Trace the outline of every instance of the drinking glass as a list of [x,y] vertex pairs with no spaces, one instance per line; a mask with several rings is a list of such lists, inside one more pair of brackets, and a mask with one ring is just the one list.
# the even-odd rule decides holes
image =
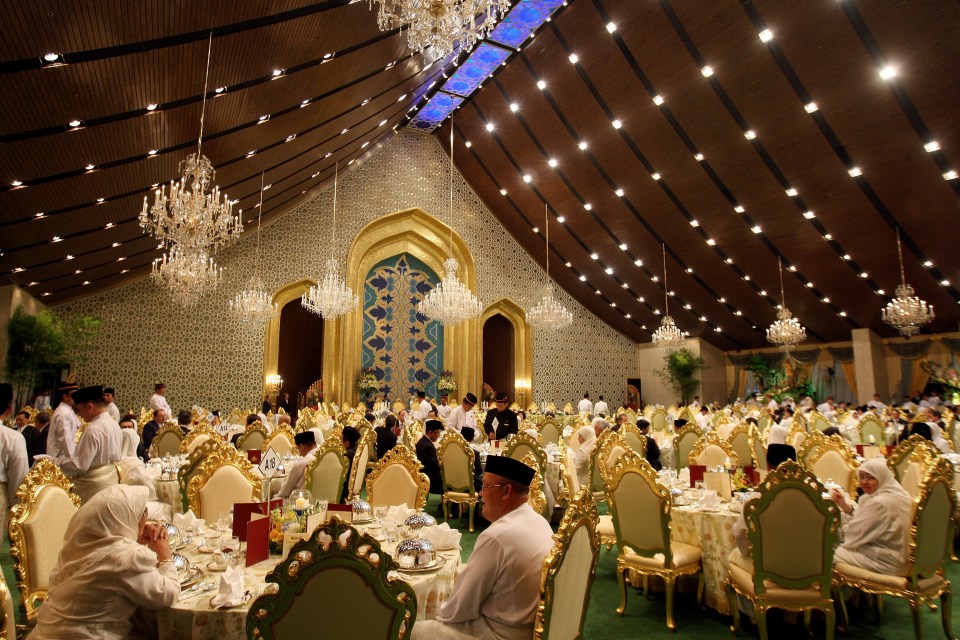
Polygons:
[[217,527],[221,532],[225,533],[232,529],[232,523],[229,512],[224,511],[219,513],[219,515],[217,523]]
[[227,566],[233,566],[233,560],[240,547],[240,541],[238,536],[228,536],[221,539],[219,551]]
[[373,513],[374,517],[378,524],[382,526],[387,515],[388,511],[388,507],[385,505],[377,505],[373,507]]
[[212,552],[218,549],[221,536],[220,532],[216,531],[217,532],[208,532],[205,536],[204,543],[205,541],[205,547],[208,551]]

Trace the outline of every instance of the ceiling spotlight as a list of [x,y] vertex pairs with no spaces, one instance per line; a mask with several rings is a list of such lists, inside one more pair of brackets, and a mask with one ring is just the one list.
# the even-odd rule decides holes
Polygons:
[[43,59],[47,62],[54,62],[60,59],[60,53],[50,52],[43,56]]
[[817,112],[819,108],[816,102],[812,101],[804,105],[804,108],[807,113],[810,114]]
[[529,183],[532,182],[532,178],[529,174],[525,175],[522,178],[525,183]]
[[701,68],[701,72],[703,76],[708,78],[712,76],[714,73],[714,71],[711,66],[707,65]]
[[577,55],[575,54],[570,54],[569,59],[569,61],[573,64],[574,64],[578,63],[579,59]]
[[760,225],[756,225],[750,230],[755,234],[760,234],[762,231],[762,227],[761,229]]
[[552,158],[548,160],[548,165],[553,168],[555,168],[559,165],[556,159]]
[[491,132],[494,130],[494,126],[492,122],[488,122],[485,126],[486,131]]
[[519,107],[516,103],[511,103],[509,106],[511,112],[515,112],[514,113],[518,111]]
[[584,209],[588,211],[592,210],[592,204],[588,203],[584,203]]
[[71,127],[74,128],[80,127],[82,123],[80,120],[76,119],[72,120],[67,124]]
[[615,119],[617,120],[612,121],[612,125],[615,129],[619,129],[622,127],[622,123],[619,119]]
[[284,74],[284,69],[276,69],[272,71],[272,76],[275,78],[280,76]]
[[565,217],[563,216],[558,216],[557,218],[557,222],[563,224],[565,221]]
[[803,213],[804,218],[808,219],[814,219],[815,215],[813,211],[807,211]]
[[881,79],[885,80],[889,80],[897,76],[897,72],[896,68],[891,65],[887,65],[879,70],[879,75]]
[[617,27],[615,23],[611,21],[611,22],[607,23],[606,28],[606,29],[609,33],[613,33],[615,32]]
[[932,141],[924,144],[924,148],[929,154],[940,149],[940,144],[936,141]]
[[745,208],[741,205],[738,205],[734,207],[735,212],[740,213],[742,213],[741,214],[745,212]]
[[537,85],[538,89],[543,90],[545,89],[547,85],[546,85],[545,81],[541,80],[540,79],[537,83]]
[[858,177],[862,175],[862,170],[858,167],[854,167],[848,170],[848,174],[852,177]]
[[663,97],[660,95],[655,95],[653,98],[653,102],[658,106],[662,105],[665,101]]
[[623,197],[624,195],[624,191],[622,188],[618,188],[615,192],[615,194],[619,197]]
[[942,175],[944,179],[949,181],[952,180],[956,179],[958,177],[958,173],[954,170],[950,170]]
[[626,243],[621,243],[619,246],[620,250],[624,251],[628,250],[626,249],[628,248]]
[[795,188],[791,187],[792,188],[788,188],[785,192],[788,197],[795,197],[799,194]]
[[593,253],[589,256],[594,260],[598,260],[599,258],[598,254],[597,253]]
[[748,130],[744,132],[744,137],[748,140],[752,140],[756,138],[756,132],[752,130]]
[[507,194],[507,190],[503,188],[500,189],[500,194],[504,196],[508,195]]
[[704,156],[702,153],[698,153],[694,155],[696,161],[701,162],[704,160]]
[[773,39],[773,32],[769,29],[765,29],[758,34],[761,41],[765,43]]
[[932,268],[934,266],[932,261],[928,260],[924,262],[923,265],[924,266],[928,268]]
[[699,227],[699,223],[695,218],[688,223],[694,228]]
[[585,150],[588,148],[588,144],[584,141],[581,140],[578,144],[579,149],[581,150]]

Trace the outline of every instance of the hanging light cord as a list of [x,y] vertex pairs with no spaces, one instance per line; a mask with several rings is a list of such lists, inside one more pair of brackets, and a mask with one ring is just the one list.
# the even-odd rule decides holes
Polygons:
[[453,182],[454,162],[453,158],[454,154],[454,131],[451,115],[450,124],[450,160],[449,183],[449,194],[448,225],[450,233],[449,238],[449,244],[450,256],[453,257],[453,231],[452,227],[453,221]]
[[663,267],[664,279],[665,303],[665,316],[669,315],[668,301],[669,293],[667,282],[666,259],[665,247],[665,243],[662,243]]
[[901,278],[901,285],[906,285],[904,264],[903,262],[900,236],[899,227],[896,230],[896,234],[898,255]]
[[207,95],[210,63],[212,46],[212,30],[209,35],[204,87],[202,97],[202,106],[200,124],[200,132],[198,140],[198,145],[197,158],[198,162],[201,154],[202,140],[204,125],[205,111],[205,107]]
[[546,271],[548,276],[548,280],[550,279],[549,260],[549,222],[548,209],[548,205],[545,201],[545,226],[546,248]]
[[333,200],[333,246],[335,251],[337,239],[337,202],[338,180],[338,171],[339,161],[335,161],[335,178]]
[[780,283],[781,294],[782,308],[786,310],[784,287],[783,281],[782,266],[782,259],[778,255],[778,267]]
[[260,235],[261,219],[263,208],[264,175],[262,171],[261,176],[260,203],[258,209],[257,231],[256,242],[255,272],[255,276],[259,277],[260,259]]

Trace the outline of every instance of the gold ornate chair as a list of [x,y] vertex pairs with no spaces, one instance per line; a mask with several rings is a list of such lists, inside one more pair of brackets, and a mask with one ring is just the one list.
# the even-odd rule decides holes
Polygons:
[[261,450],[263,445],[267,438],[267,431],[263,424],[258,420],[247,426],[237,439],[236,443],[236,447],[238,451],[257,450]]
[[327,500],[329,504],[335,504],[339,502],[345,481],[349,472],[349,462],[346,457],[341,438],[328,438],[318,449],[313,461],[305,469],[305,489],[309,491],[315,500]]
[[883,424],[878,416],[872,412],[867,411],[861,418],[858,424],[858,429],[860,436],[860,442],[865,445],[874,444],[878,446],[883,446],[886,441]]
[[893,472],[898,481],[908,493],[916,499],[921,493],[923,479],[936,460],[939,456],[939,450],[928,440],[918,435],[912,435],[898,445],[887,459],[887,465]]
[[15,615],[13,599],[4,577],[0,572],[0,600],[2,600],[2,607],[0,607],[0,637],[4,640],[16,640],[17,632],[15,621]]
[[831,426],[831,424],[827,418],[816,410],[814,410],[809,413],[807,420],[807,426],[809,431],[817,431],[821,432],[825,429]]
[[349,474],[347,503],[360,496],[363,488],[364,480],[366,476],[368,463],[372,459],[375,449],[376,439],[376,435],[373,430],[368,430],[366,433],[362,434],[356,445],[357,449],[353,459],[352,465]]
[[161,458],[167,455],[171,455],[175,456],[181,453],[184,436],[183,430],[176,422],[168,421],[162,425],[151,443],[151,447],[156,453],[154,457]]
[[17,492],[19,503],[12,508],[8,528],[10,539],[10,554],[13,559],[18,588],[27,623],[30,628],[35,624],[40,604],[46,599],[50,573],[56,564],[70,520],[80,507],[80,498],[70,491],[72,484],[51,459],[40,459],[26,475]]
[[805,468],[810,470],[811,459],[824,448],[828,437],[819,431],[813,431],[808,434],[796,452],[798,462]]
[[554,419],[546,419],[539,428],[541,440],[544,444],[554,443],[555,444],[559,444],[562,438],[563,429]]
[[826,616],[826,639],[832,640],[835,628],[835,612],[831,592],[831,576],[834,548],[839,540],[840,524],[839,510],[833,502],[822,497],[824,488],[812,474],[793,461],[786,461],[768,474],[760,487],[760,497],[747,503],[743,510],[751,549],[753,573],[737,564],[730,563],[725,587],[733,614],[732,630],[736,632],[739,626],[739,612],[736,595],[747,598],[754,604],[761,640],[767,639],[766,612],[774,608],[807,613],[815,609],[822,610]]
[[[604,501],[607,499],[604,478],[600,470],[601,454],[605,443],[615,432],[608,429],[602,431],[597,438],[593,449],[590,454],[590,467],[588,476],[589,488],[595,500],[600,501]],[[609,456],[610,451],[608,450],[605,456]]]
[[839,484],[851,496],[855,496],[858,483],[857,476],[858,464],[855,451],[840,435],[834,435],[823,439],[823,443],[809,458],[805,468],[812,472],[821,482],[832,480]]
[[755,429],[751,424],[743,422],[738,424],[732,428],[726,439],[731,450],[735,452],[740,462],[745,466],[752,465],[757,466],[754,459],[754,455],[752,439],[755,437],[759,438],[759,434],[755,434]]
[[199,465],[195,474],[189,481],[187,489],[187,498],[188,506],[198,518],[202,518],[209,522],[215,522],[221,513],[229,511],[234,504],[240,502],[250,502],[257,499],[260,493],[261,478],[253,472],[253,467],[243,453],[228,446],[223,446],[208,454]]
[[265,453],[269,448],[273,448],[276,453],[281,456],[295,452],[295,444],[293,430],[285,426],[276,429],[269,435],[262,445],[261,450]]
[[404,427],[401,432],[400,443],[415,451],[417,442],[424,436],[424,424],[417,421]]
[[442,504],[445,521],[449,520],[450,503],[458,504],[461,510],[465,503],[469,511],[469,531],[474,532],[474,516],[478,498],[474,483],[475,460],[473,452],[461,434],[452,430],[445,430],[438,442],[437,450],[440,467],[443,489]]
[[141,406],[137,422],[137,426],[138,434],[142,436],[142,431],[145,424],[153,419],[153,411],[147,408],[148,407]]
[[547,501],[545,493],[543,489],[544,483],[542,473],[536,458],[532,453],[527,453],[520,461],[524,464],[534,469],[534,476],[530,483],[528,495],[528,503],[535,512],[545,517],[547,513]]
[[222,447],[228,446],[220,437],[208,439],[203,442],[188,454],[187,463],[178,469],[178,482],[182,504],[182,509],[185,513],[189,508],[187,496],[190,479],[196,474],[200,464],[208,455]]
[[689,457],[697,442],[701,440],[703,436],[703,432],[694,424],[687,424],[679,430],[673,442],[675,466],[678,471],[689,466]]
[[596,456],[597,462],[596,467],[591,468],[591,473],[598,473],[600,477],[599,485],[591,477],[591,487],[601,486],[601,490],[605,493],[610,480],[610,473],[619,458],[629,449],[641,455],[630,447],[623,436],[618,432],[610,431],[603,439],[596,448]]
[[[953,537],[952,520],[957,509],[956,495],[952,488],[954,471],[950,461],[940,457],[932,465],[924,477],[915,509],[909,544],[908,569],[907,575],[902,577],[876,573],[840,562],[834,569],[834,583],[837,588],[846,586],[879,596],[886,595],[905,599],[911,608],[916,640],[922,640],[921,619],[922,604],[940,597],[942,622],[947,639],[952,640],[952,588],[944,572]],[[848,619],[845,605],[841,598],[841,610],[846,624]]]
[[621,425],[617,433],[619,433],[630,449],[637,453],[640,457],[645,457],[646,451],[647,440],[638,427],[632,423],[628,422]]
[[702,465],[712,469],[719,466],[730,467],[740,467],[739,457],[727,441],[720,438],[715,431],[708,432],[696,442],[688,457],[688,464],[693,465]]
[[628,450],[617,462],[612,471],[609,493],[609,507],[619,548],[617,563],[617,576],[622,601],[616,611],[622,617],[626,606],[626,572],[632,570],[643,576],[658,576],[665,581],[667,627],[674,630],[673,606],[675,583],[678,576],[700,574],[698,601],[702,601],[704,583],[701,565],[701,548],[670,540],[671,500],[669,490],[658,482],[657,472],[645,460]]
[[795,450],[799,450],[808,435],[806,424],[795,419],[789,428],[786,438],[786,444],[793,446]]
[[316,413],[314,410],[309,407],[305,407],[299,410],[297,414],[296,429],[298,433],[315,427]]
[[541,576],[540,597],[534,628],[534,640],[574,640],[582,638],[583,626],[599,556],[599,540],[596,532],[598,517],[596,504],[586,490],[580,492],[570,501],[554,539],[554,546],[545,559]]
[[181,441],[181,453],[189,454],[206,441],[212,438],[220,436],[206,422],[202,422],[184,435]]
[[546,454],[539,440],[525,432],[519,432],[508,437],[502,455],[513,458],[519,461],[528,453],[533,454],[537,459],[539,468],[543,469],[546,465]]
[[[408,640],[416,617],[417,600],[412,588],[394,573],[399,567],[374,538],[360,533],[334,516],[330,523],[317,528],[309,539],[296,543],[285,560],[266,576],[266,581],[278,585],[278,592],[261,596],[251,604],[246,621],[247,639],[260,640],[324,637],[395,640]],[[323,630],[318,629],[318,620],[322,620]]]
[[423,509],[427,502],[430,482],[428,477],[420,471],[421,465],[414,451],[402,445],[397,445],[388,451],[374,466],[367,479],[367,497],[371,507],[378,505],[395,506],[403,504],[415,509]]
[[761,412],[758,422],[757,427],[761,434],[766,434],[773,423],[773,417],[772,412],[768,409],[764,408]]
[[651,431],[657,431],[670,432],[673,426],[669,424],[667,418],[667,412],[661,407],[656,407],[650,414],[649,420],[651,425]]

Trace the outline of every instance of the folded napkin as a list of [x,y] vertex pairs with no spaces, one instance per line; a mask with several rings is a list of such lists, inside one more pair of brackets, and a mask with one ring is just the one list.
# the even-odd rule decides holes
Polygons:
[[685,467],[678,472],[678,481],[683,483],[684,486],[689,486],[690,482],[690,471],[688,467]]
[[460,542],[462,535],[460,531],[449,527],[448,523],[445,522],[439,525],[434,525],[426,527],[420,530],[423,538],[431,542],[437,550],[451,549],[461,550]]
[[174,514],[172,524],[181,530],[183,530],[188,527],[194,527],[199,531],[205,523],[205,519],[198,519],[192,511],[193,510],[189,510],[183,514]]
[[716,491],[714,490],[705,490],[703,496],[700,500],[700,507],[704,509],[716,510],[720,508],[721,501]]
[[221,576],[220,581],[218,594],[211,599],[211,605],[216,608],[230,607],[242,604],[245,594],[243,580],[243,567],[228,567]]
[[389,508],[386,518],[393,521],[398,525],[403,525],[406,520],[409,516],[414,514],[417,510],[409,508],[405,503],[403,504],[389,507]]

